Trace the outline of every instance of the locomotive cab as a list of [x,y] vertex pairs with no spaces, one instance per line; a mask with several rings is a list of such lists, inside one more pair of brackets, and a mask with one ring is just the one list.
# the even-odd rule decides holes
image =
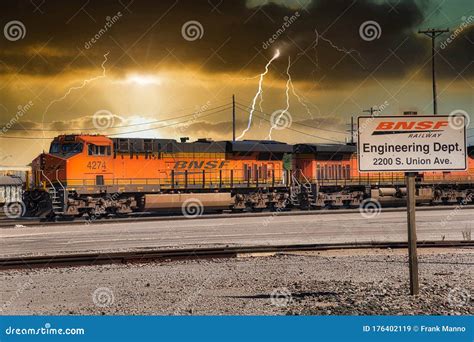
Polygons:
[[33,161],[32,166],[35,187],[77,186],[94,185],[104,185],[108,174],[112,175],[111,167],[109,167],[112,156],[112,141],[104,136],[86,135],[63,135],[55,138],[50,146],[49,153],[42,153]]
[[71,191],[74,192],[78,189],[84,189],[89,186],[94,186],[100,192],[108,179],[113,179],[112,150],[112,140],[106,137],[97,135],[62,135],[55,138],[50,145],[49,153],[43,153],[33,160],[31,165],[33,178],[32,187],[27,189],[24,193],[24,201],[27,215],[42,216],[43,213],[64,213],[68,207],[68,197]]

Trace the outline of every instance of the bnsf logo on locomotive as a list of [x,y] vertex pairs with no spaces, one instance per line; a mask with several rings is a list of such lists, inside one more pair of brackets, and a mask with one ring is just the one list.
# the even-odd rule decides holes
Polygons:
[[203,161],[196,161],[192,160],[190,161],[177,161],[175,162],[174,169],[217,169],[215,168],[221,169],[225,167],[228,163],[230,161],[224,160],[213,160],[205,162]]

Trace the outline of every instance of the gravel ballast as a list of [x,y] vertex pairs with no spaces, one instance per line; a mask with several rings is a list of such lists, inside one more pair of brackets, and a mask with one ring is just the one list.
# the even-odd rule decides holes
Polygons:
[[286,315],[415,315],[420,314],[449,315],[463,315],[474,314],[473,303],[474,275],[472,258],[474,253],[473,249],[420,249],[420,296],[409,296],[407,256],[405,250],[364,250],[297,253],[229,259],[195,260],[123,265],[105,265],[27,270],[11,270],[2,272],[0,283],[0,314],[77,315],[81,314],[98,315],[111,315],[122,314],[131,315]]

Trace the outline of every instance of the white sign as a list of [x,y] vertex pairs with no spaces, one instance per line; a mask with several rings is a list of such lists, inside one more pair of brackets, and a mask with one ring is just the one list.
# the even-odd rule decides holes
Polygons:
[[431,171],[451,171],[467,169],[466,141],[466,130],[467,118],[461,114],[456,115],[416,116],[398,116],[358,117],[358,164],[360,172],[379,171],[408,171],[412,172]]

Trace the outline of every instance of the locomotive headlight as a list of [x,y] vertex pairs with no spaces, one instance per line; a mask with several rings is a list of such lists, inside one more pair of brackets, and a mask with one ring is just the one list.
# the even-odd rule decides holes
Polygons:
[[46,159],[44,155],[41,155],[40,158],[40,169],[43,170],[45,169],[46,163]]

